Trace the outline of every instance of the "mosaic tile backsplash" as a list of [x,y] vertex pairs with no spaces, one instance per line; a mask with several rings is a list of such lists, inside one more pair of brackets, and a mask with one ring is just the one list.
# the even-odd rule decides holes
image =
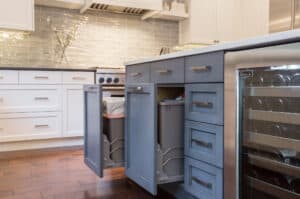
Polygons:
[[0,32],[0,66],[22,66],[53,67],[83,67],[106,66],[120,66],[126,61],[132,60],[140,58],[158,55],[162,47],[172,47],[178,44],[178,23],[174,22],[159,20],[151,20],[143,21],[137,16],[98,12],[92,12],[82,15],[76,10],[72,10],[37,6],[35,9],[35,31],[31,33],[25,34],[14,32]]

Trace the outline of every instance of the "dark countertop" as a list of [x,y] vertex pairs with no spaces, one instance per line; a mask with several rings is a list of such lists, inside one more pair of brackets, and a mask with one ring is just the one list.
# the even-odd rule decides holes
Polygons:
[[19,66],[0,66],[0,70],[31,70],[48,71],[70,71],[87,72],[96,72],[97,68],[95,67],[84,68],[76,67],[37,67],[29,67],[23,66],[25,67]]

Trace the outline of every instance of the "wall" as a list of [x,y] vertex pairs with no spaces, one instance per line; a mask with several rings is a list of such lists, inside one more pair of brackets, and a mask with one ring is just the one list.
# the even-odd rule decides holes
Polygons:
[[82,67],[105,66],[120,66],[126,61],[151,56],[158,55],[161,47],[172,47],[178,44],[178,23],[166,21],[158,20],[141,21],[139,16],[124,15],[109,13],[92,12],[83,15],[79,14],[77,10],[71,10],[37,6],[35,14],[35,32],[26,34],[15,32],[10,33],[6,32],[0,32],[0,66],[27,66],[52,67],[59,66]]

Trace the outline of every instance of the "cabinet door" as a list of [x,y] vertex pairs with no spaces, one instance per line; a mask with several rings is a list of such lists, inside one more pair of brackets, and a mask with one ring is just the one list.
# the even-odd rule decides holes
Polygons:
[[7,29],[12,29],[28,31],[33,31],[34,29],[34,0],[4,0],[6,1],[1,1],[0,6],[0,28]]
[[64,122],[63,126],[64,130],[64,136],[83,136],[84,129],[84,125],[83,102],[83,85],[64,85],[63,88],[63,108]]
[[132,180],[149,192],[155,196],[157,192],[156,171],[156,152],[157,130],[157,120],[156,111],[157,107],[156,102],[156,88],[154,84],[129,84],[126,88],[126,143],[125,147],[126,153],[126,175]]
[[103,176],[104,163],[103,140],[103,135],[102,131],[103,127],[102,114],[102,89],[100,85],[84,85],[84,121],[85,125],[84,130],[84,161],[87,166],[96,173],[99,177]]

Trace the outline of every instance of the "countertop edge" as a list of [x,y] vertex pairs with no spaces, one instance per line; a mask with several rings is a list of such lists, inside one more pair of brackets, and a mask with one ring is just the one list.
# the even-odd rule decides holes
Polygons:
[[293,31],[288,31],[266,35],[248,39],[220,44],[214,45],[208,47],[200,48],[178,52],[168,54],[160,56],[153,57],[130,61],[124,63],[125,66],[133,65],[151,62],[165,60],[169,59],[189,56],[208,53],[213,52],[219,51],[246,50],[253,48],[257,48],[264,47],[272,45],[277,45],[290,42],[300,41],[300,30],[291,30]]
[[82,68],[54,68],[48,67],[50,68],[42,67],[33,67],[11,66],[0,66],[0,70],[25,70],[42,71],[72,71],[77,72],[75,71],[82,72],[96,72],[97,69],[95,68],[86,68],[88,69]]

